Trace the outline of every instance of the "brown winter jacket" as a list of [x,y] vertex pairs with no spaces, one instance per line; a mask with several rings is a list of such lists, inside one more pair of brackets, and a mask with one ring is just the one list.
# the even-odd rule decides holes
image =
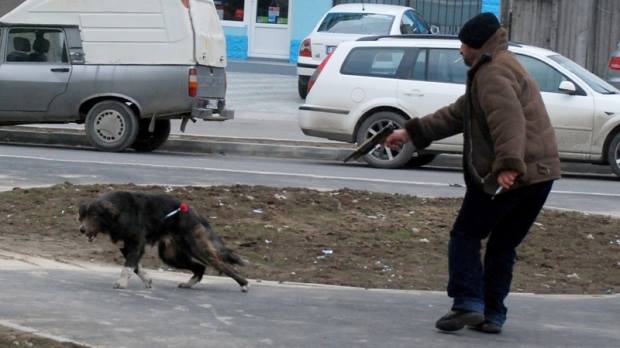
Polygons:
[[422,149],[430,145],[432,141],[445,138],[462,132],[464,137],[463,160],[465,177],[468,184],[476,184],[492,195],[498,187],[496,179],[501,171],[514,170],[521,174],[512,188],[560,178],[560,164],[554,131],[552,127],[537,84],[520,64],[512,53],[508,51],[507,31],[501,27],[481,48],[481,54],[468,72],[467,86],[465,94],[452,104],[422,118],[415,118],[407,122],[405,126],[416,148]]

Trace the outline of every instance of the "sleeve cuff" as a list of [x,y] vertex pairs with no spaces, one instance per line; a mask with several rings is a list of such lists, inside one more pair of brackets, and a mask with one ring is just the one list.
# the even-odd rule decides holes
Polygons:
[[526,166],[523,160],[516,158],[508,157],[510,158],[500,158],[496,159],[493,165],[492,171],[496,175],[503,171],[510,170],[517,171],[521,175],[525,175],[527,170]]

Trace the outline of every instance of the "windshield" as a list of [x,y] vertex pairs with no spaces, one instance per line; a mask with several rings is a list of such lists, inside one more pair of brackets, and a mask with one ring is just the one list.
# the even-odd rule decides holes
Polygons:
[[591,87],[595,91],[602,94],[620,94],[620,90],[617,89],[597,76],[590,72],[571,60],[563,56],[559,55],[552,55],[548,57],[553,60],[577,76]]
[[389,34],[394,20],[394,16],[369,13],[329,13],[325,18],[319,27],[318,32],[338,33],[349,34],[380,35],[384,35]]

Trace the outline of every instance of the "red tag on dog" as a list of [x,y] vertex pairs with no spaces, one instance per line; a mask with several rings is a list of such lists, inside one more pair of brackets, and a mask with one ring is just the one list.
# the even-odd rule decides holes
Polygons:
[[188,204],[184,203],[181,203],[179,207],[179,211],[182,213],[185,213],[189,211],[189,207]]

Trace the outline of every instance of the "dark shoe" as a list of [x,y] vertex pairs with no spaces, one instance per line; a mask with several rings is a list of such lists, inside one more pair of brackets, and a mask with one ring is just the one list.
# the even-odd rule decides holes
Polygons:
[[435,325],[437,329],[444,331],[456,331],[461,329],[467,325],[474,326],[481,325],[484,321],[484,315],[479,312],[468,311],[452,310],[438,320]]
[[502,328],[501,326],[494,323],[488,321],[484,321],[484,322],[478,325],[475,325],[469,326],[470,329],[481,332],[492,334],[497,334],[501,333]]

